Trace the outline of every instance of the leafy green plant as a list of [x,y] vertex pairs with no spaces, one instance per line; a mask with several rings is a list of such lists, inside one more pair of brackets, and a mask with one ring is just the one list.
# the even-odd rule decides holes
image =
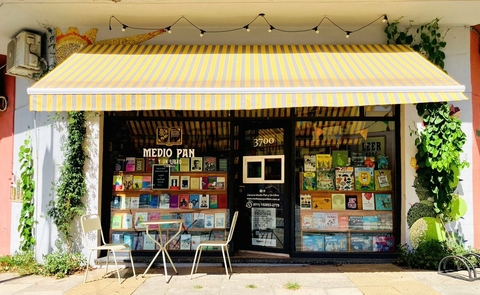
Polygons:
[[52,217],[54,223],[65,240],[67,244],[68,249],[71,250],[72,246],[71,238],[72,226],[74,219],[83,214],[86,207],[82,200],[86,193],[86,185],[84,171],[84,166],[86,155],[83,145],[86,138],[86,121],[84,112],[68,112],[67,140],[65,146],[65,159],[61,171],[60,176],[55,188],[57,198],[52,200],[49,204],[49,208],[47,212],[48,216]]
[[203,287],[199,285],[195,285],[194,288],[195,289],[202,289]]
[[249,284],[245,287],[247,288],[254,289],[258,287],[254,284]]
[[291,290],[296,290],[300,289],[300,285],[298,283],[294,282],[288,282],[285,286],[286,289]]
[[41,273],[46,276],[54,276],[58,278],[62,278],[68,275],[74,274],[79,271],[83,271],[87,263],[85,257],[80,253],[72,253],[59,251],[57,252],[53,252],[44,256],[44,264],[41,269]]
[[413,204],[411,208],[408,210],[407,215],[407,222],[409,229],[414,223],[414,222],[423,217],[436,217],[437,215],[435,211],[433,203],[429,201],[420,201],[420,202]]
[[35,222],[34,215],[35,208],[34,201],[35,184],[34,177],[34,171],[33,154],[31,146],[30,139],[25,139],[24,144],[20,148],[18,155],[20,164],[21,176],[21,186],[23,198],[22,199],[22,207],[19,221],[18,230],[21,239],[20,248],[23,251],[28,251],[32,249],[36,242],[33,232]]
[[39,264],[35,261],[33,251],[27,251],[25,252],[17,252],[13,255],[1,256],[0,259],[0,272],[16,272],[21,275],[38,274],[39,272]]

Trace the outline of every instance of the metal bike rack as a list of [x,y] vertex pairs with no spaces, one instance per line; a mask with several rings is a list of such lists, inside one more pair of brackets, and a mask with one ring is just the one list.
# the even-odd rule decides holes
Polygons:
[[[478,280],[476,268],[480,268],[480,255],[475,253],[468,253],[463,255],[452,255],[444,257],[439,263],[438,270],[439,274],[447,275],[455,278],[464,279],[470,281]],[[469,260],[468,257],[475,257],[477,262],[474,266]],[[459,271],[467,271],[468,275],[468,279],[464,276],[458,274]],[[456,267],[447,269],[447,267],[450,262]]]

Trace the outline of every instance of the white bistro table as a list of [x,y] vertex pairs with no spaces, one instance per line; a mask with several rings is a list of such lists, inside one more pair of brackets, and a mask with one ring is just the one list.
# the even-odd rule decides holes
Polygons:
[[[162,221],[150,221],[141,223],[146,227],[146,235],[157,244],[159,248],[156,254],[152,260],[143,274],[142,276],[143,278],[157,258],[160,253],[162,253],[162,257],[165,275],[166,281],[168,284],[167,270],[165,258],[166,255],[170,263],[176,274],[178,273],[172,261],[170,256],[167,251],[169,243],[175,239],[181,232],[183,228],[183,220],[164,220]],[[163,244],[162,241],[162,225],[173,225],[178,224],[178,231],[172,236]],[[158,240],[151,236],[149,232],[150,225],[158,225],[158,232],[159,238]]]

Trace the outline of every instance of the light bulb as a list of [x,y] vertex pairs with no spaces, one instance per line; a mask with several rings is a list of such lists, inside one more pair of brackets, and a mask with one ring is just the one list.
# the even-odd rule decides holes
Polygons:
[[246,31],[249,32],[250,32],[250,28],[247,28]]
[[205,32],[206,31],[201,30],[200,33],[200,37],[203,37]]
[[346,34],[346,38],[349,38],[350,36],[350,32],[347,31]]
[[319,34],[319,30],[317,28],[315,31],[316,34]]
[[270,29],[267,31],[270,33],[273,31]]
[[125,32],[127,27],[126,25],[123,25],[122,30],[122,32]]

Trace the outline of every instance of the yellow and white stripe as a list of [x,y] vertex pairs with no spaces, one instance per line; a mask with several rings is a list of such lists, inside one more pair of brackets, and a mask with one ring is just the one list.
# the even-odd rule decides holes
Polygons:
[[99,111],[142,110],[241,110],[320,106],[334,107],[400,104],[465,100],[464,88],[440,69],[406,46],[400,45],[90,45],[77,52],[28,89],[31,110],[42,111],[94,110]]

